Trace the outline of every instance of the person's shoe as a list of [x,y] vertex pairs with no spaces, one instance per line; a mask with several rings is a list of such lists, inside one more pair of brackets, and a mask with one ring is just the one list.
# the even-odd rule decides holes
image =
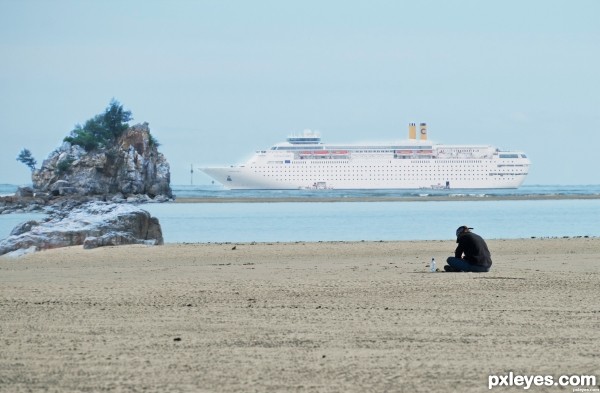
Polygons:
[[444,268],[445,271],[448,272],[459,272],[461,271],[449,265],[445,265]]

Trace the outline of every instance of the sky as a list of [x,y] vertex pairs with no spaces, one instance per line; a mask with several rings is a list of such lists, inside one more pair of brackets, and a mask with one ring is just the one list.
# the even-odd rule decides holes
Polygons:
[[147,121],[171,167],[171,184],[208,184],[211,180],[197,170],[201,167],[244,163],[255,151],[267,147],[305,129],[319,130],[324,142],[398,141],[407,138],[409,122],[427,122],[430,139],[447,144],[487,144],[526,152],[533,164],[524,185],[569,185],[600,184],[600,1],[590,0],[411,0],[328,1],[318,0],[254,1],[52,0],[0,0],[0,183],[30,184],[30,169],[15,160],[22,148],[30,149],[39,165],[75,126],[104,111],[113,97],[134,114],[133,124]]

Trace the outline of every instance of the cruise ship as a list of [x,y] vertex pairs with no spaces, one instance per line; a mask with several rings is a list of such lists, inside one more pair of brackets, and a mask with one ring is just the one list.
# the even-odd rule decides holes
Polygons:
[[517,189],[524,181],[528,173],[530,162],[525,153],[518,151],[503,151],[491,145],[450,145],[433,143],[428,140],[427,125],[420,122],[417,135],[417,125],[411,122],[408,127],[408,139],[396,143],[376,144],[331,144],[323,143],[318,133],[306,130],[302,135],[291,136],[284,142],[275,144],[267,150],[259,150],[244,164],[235,166],[204,168],[200,169],[228,189],[466,189]]

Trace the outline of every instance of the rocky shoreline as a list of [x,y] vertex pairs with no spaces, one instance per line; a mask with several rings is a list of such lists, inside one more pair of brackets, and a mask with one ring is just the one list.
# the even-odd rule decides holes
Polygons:
[[[44,213],[48,216],[39,221],[30,221],[17,225],[8,237],[0,241],[0,255],[8,254],[17,256],[26,253],[53,248],[83,245],[86,249],[109,245],[134,244],[163,244],[162,232],[159,221],[137,205],[145,203],[158,203],[174,200],[170,184],[170,171],[168,161],[158,150],[159,143],[152,137],[147,123],[131,126],[118,124],[118,134],[96,136],[94,147],[80,144],[91,134],[80,127],[44,160],[40,168],[35,168],[35,161],[31,163],[33,187],[23,186],[18,188],[14,195],[0,197],[0,214],[23,213]],[[106,124],[94,118],[95,129]]]
[[158,195],[153,198],[145,194],[130,195],[126,196],[121,193],[109,195],[61,195],[55,196],[46,192],[37,192],[32,187],[20,186],[14,195],[0,197],[0,215],[24,213],[42,213],[47,215],[40,221],[27,221],[16,226],[6,238],[0,240],[0,255],[4,255],[16,257],[33,252],[54,248],[81,245],[86,249],[112,245],[136,244],[159,245],[164,243],[161,226],[157,218],[153,217],[137,205],[148,203],[160,203],[174,200],[164,195]]
[[62,210],[93,201],[104,202],[138,204],[153,203],[160,203],[172,201],[175,198],[164,195],[158,195],[153,198],[146,194],[140,194],[126,195],[119,193],[104,195],[64,195],[54,196],[44,192],[37,192],[32,187],[24,186],[19,186],[14,195],[0,197],[0,215],[4,214],[19,213],[44,213],[51,214],[57,210]]
[[48,209],[48,216],[42,220],[38,221],[33,220],[21,223],[14,228],[8,237],[0,241],[0,255],[19,256],[32,252],[55,248],[82,245],[86,249],[112,245],[135,244],[160,245],[164,243],[161,226],[158,219],[151,216],[148,212],[133,204],[98,201],[83,201],[71,200],[63,200],[61,205]]

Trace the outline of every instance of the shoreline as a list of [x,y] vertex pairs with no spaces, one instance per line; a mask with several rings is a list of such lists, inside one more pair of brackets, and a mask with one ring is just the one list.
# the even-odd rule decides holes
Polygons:
[[567,194],[563,195],[525,195],[495,196],[471,196],[467,195],[447,196],[443,196],[432,195],[420,197],[395,197],[385,196],[379,197],[375,196],[363,197],[323,197],[319,196],[285,197],[237,197],[233,196],[215,197],[176,197],[173,203],[270,203],[293,202],[317,202],[321,203],[326,202],[415,202],[446,201],[492,201],[515,200],[593,200],[600,199],[600,194]]
[[0,391],[128,391],[163,392],[167,391],[274,392],[457,391],[472,393],[488,390],[488,376],[493,375],[586,375],[599,375],[600,330],[596,329],[600,307],[595,294],[600,276],[600,238],[538,238],[488,241],[494,263],[489,273],[428,273],[427,266],[434,256],[440,268],[456,246],[454,240],[369,242],[221,243],[167,244],[160,246],[131,245],[85,250],[80,246],[49,250],[14,258],[0,257],[0,325],[3,329],[3,349],[0,353]]

